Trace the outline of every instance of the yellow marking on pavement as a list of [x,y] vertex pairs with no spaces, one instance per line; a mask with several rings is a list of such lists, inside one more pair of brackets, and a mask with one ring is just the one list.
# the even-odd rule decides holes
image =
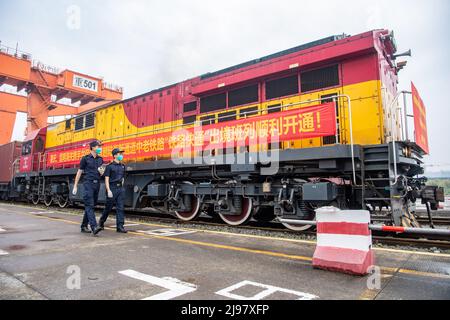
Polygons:
[[184,243],[216,248],[229,250],[260,254],[265,255],[278,257],[291,259],[296,260],[308,261],[312,261],[312,258],[303,256],[296,255],[292,255],[283,253],[268,251],[263,250],[251,249],[240,247],[225,245],[217,244],[206,242],[185,239],[177,238],[173,238],[161,236],[154,236],[146,234],[135,232],[128,232],[129,234],[147,237],[150,238],[154,238],[167,240]]
[[399,273],[407,274],[412,275],[422,276],[427,277],[433,277],[445,279],[450,279],[450,275],[449,274],[445,274],[432,272],[426,272],[414,270],[406,269],[399,269]]
[[382,271],[387,272],[393,274],[399,271],[400,269],[401,268],[391,267],[380,267]]
[[[384,289],[384,286],[379,289],[367,289],[363,291],[363,293],[359,296],[359,300],[375,300],[380,292]],[[396,271],[397,273],[399,269],[386,267],[379,267],[382,271],[384,270],[385,272],[381,272],[380,276],[381,278],[381,284],[383,280],[387,278],[392,278],[394,275]],[[385,273],[388,272],[390,273]]]
[[[251,249],[240,247],[224,245],[205,242],[199,241],[190,240],[178,238],[172,238],[163,236],[151,235],[146,234],[137,232],[130,232],[129,230],[128,234],[130,234],[148,238],[153,238],[178,242],[210,247],[230,250],[235,251],[247,252],[265,255],[285,258],[295,260],[312,261],[312,258],[303,256],[296,255],[292,255],[283,253],[261,250]],[[44,216],[38,216],[27,213],[19,213],[24,214],[32,217],[44,219],[78,225],[80,223],[69,220]],[[116,230],[113,228],[105,227],[106,230]]]
[[359,296],[359,300],[374,300],[378,294],[379,294],[380,290],[375,290],[367,289]]
[[[207,230],[190,228],[181,228],[184,230],[202,232],[207,233],[224,235],[237,236],[248,238],[260,239],[271,240],[276,240],[296,243],[311,244],[316,244],[316,241],[311,240],[289,239],[290,238],[273,237],[265,236],[253,235],[237,233],[222,231]],[[167,225],[157,224],[153,224],[141,222],[138,224],[150,226],[168,227]]]
[[432,277],[446,279],[450,279],[450,274],[441,273],[435,272],[428,272],[416,270],[400,268],[390,267],[381,267],[381,270],[392,274],[398,273],[428,277]]
[[373,250],[384,252],[401,253],[407,254],[411,254],[427,256],[439,257],[450,258],[450,254],[440,253],[424,252],[409,250],[396,249],[382,248],[373,248]]

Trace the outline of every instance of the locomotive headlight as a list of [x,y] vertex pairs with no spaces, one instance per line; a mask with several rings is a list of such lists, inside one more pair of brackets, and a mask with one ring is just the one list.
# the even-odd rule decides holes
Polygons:
[[407,147],[404,147],[403,150],[403,155],[406,157],[411,157],[411,148]]

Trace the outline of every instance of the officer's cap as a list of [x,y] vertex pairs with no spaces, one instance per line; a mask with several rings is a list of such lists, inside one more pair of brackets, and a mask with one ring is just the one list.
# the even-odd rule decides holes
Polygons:
[[114,156],[119,153],[123,153],[124,151],[118,148],[116,148],[112,151],[112,155]]
[[91,149],[97,147],[97,146],[101,146],[102,145],[100,141],[96,140],[94,141],[93,141],[90,143],[90,147]]

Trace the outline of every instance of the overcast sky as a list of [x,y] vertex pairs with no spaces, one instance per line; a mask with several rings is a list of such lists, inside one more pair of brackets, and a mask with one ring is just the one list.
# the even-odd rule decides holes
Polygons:
[[[71,69],[95,76],[102,76],[106,81],[115,83],[125,87],[125,97],[130,97],[179,81],[334,34],[355,34],[378,28],[387,28],[395,31],[399,52],[412,48],[413,54],[407,67],[400,74],[400,89],[409,89],[410,80],[414,81],[428,109],[428,121],[431,155],[427,159],[428,164],[450,164],[450,107],[447,102],[450,91],[450,21],[450,1],[446,0],[379,0],[375,1],[353,0],[317,0],[313,1],[287,0],[268,1],[260,0],[245,0],[211,1],[203,0],[123,1],[9,0],[0,0],[0,39],[3,45],[15,46],[19,42],[19,49],[31,53],[33,58],[54,66]],[[80,13],[80,21],[74,20],[78,9]]]

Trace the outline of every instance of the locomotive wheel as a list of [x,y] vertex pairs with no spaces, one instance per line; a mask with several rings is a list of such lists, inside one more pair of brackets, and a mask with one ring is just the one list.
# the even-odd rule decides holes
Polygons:
[[[176,211],[174,212],[178,219],[182,220],[183,221],[191,221],[197,218],[201,213],[200,208],[201,204],[197,196],[191,195],[191,197],[192,209],[188,212],[182,212]],[[184,181],[183,184],[186,184],[193,185],[193,183],[189,181]]]
[[224,215],[219,213],[220,218],[226,223],[229,225],[234,226],[238,226],[243,224],[247,222],[251,217],[251,215],[253,207],[253,203],[251,198],[242,198],[242,213],[239,215]]
[[201,213],[200,208],[200,202],[198,198],[198,197],[192,195],[191,198],[192,207],[191,211],[187,212],[182,212],[176,211],[174,212],[178,219],[182,220],[183,221],[191,221],[197,218],[200,214]]
[[53,197],[50,195],[46,195],[44,198],[44,204],[48,207],[50,207],[52,205],[53,201]]
[[58,204],[60,208],[66,208],[68,206],[69,202],[69,196],[63,195],[58,195],[57,198],[57,204]]
[[34,205],[38,205],[40,201],[39,196],[37,194],[33,194],[31,200],[31,201]]
[[[288,229],[293,231],[300,232],[306,231],[311,229],[315,226],[307,225],[293,225],[285,223],[282,223],[282,225]],[[314,211],[310,213],[309,217],[304,220],[309,220],[314,221],[315,219],[315,213]],[[307,183],[308,181],[301,179],[294,179],[295,182],[300,183]]]
[[[309,230],[315,226],[309,225],[293,225],[285,223],[283,223],[281,224],[287,228],[287,229],[298,232],[301,232]],[[314,219],[310,220],[312,221],[316,220]]]
[[[282,223],[282,225],[286,227],[287,229],[298,232],[302,232],[307,231],[313,228],[315,226],[311,225],[294,225],[286,223]],[[308,218],[303,219],[306,220],[315,221],[315,213],[314,211],[309,214]]]

